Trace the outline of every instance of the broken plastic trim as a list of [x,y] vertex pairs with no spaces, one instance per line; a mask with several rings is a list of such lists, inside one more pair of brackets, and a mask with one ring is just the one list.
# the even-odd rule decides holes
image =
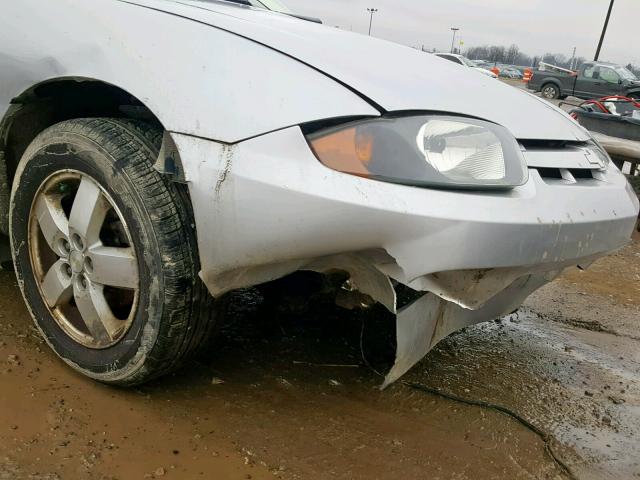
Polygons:
[[531,293],[555,278],[561,271],[556,271],[525,275],[512,282],[509,286],[493,296],[481,306],[473,311],[458,304],[446,300],[432,293],[427,293],[412,303],[397,312],[396,325],[397,348],[395,363],[387,374],[381,389],[385,388],[397,380],[418,362],[443,338],[456,331],[473,324],[494,319],[507,314],[518,308]]
[[[295,271],[312,271],[324,274],[343,272],[349,275],[349,288],[379,303],[396,316],[396,332],[397,346],[395,362],[385,378],[381,388],[385,388],[397,380],[424,357],[438,342],[453,332],[476,323],[492,320],[512,312],[534,291],[555,278],[567,265],[555,266],[556,270],[548,271],[545,266],[451,271],[426,275],[409,282],[391,256],[381,249],[363,252],[339,254],[306,261],[302,260],[233,271],[212,279],[205,279],[209,285],[220,287],[216,295],[228,291],[277,279]],[[415,291],[414,300],[399,309],[397,295],[392,279]]]

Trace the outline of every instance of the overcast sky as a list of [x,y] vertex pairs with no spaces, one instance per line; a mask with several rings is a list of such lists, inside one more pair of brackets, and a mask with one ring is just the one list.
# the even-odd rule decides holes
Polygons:
[[[592,60],[610,0],[357,0],[283,0],[296,13],[319,17],[327,24],[367,34],[369,19],[366,7],[379,8],[373,19],[373,35],[386,39],[413,46],[423,45],[430,50],[449,51],[451,44],[451,27],[460,27],[459,37],[464,41],[463,48],[488,44],[509,45],[515,42],[526,54],[562,53],[570,57],[574,46],[578,55]],[[600,59],[619,63],[640,65],[640,0],[616,0]]]

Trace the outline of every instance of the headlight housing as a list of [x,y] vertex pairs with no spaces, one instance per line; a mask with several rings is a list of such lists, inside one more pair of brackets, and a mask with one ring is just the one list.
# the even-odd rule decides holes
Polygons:
[[384,181],[417,186],[448,188],[510,188],[527,183],[528,171],[518,142],[506,128],[490,122],[470,118],[447,115],[423,115],[406,117],[368,119],[313,133],[307,137],[312,149],[320,162],[332,169],[351,174]]

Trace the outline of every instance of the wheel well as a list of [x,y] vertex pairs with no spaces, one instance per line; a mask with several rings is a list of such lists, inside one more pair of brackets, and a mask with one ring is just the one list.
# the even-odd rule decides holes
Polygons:
[[14,99],[5,117],[0,120],[0,232],[8,233],[8,198],[10,187],[18,164],[25,150],[37,135],[47,128],[57,123],[74,118],[101,117],[133,118],[144,120],[163,128],[157,117],[137,98],[117,86],[96,80],[83,78],[65,78],[38,84]]

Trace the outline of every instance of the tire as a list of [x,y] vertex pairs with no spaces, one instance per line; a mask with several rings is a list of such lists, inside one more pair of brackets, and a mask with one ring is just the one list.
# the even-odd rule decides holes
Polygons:
[[561,93],[559,88],[555,85],[551,83],[547,83],[541,87],[541,93],[544,98],[549,99],[557,99],[560,97]]
[[108,384],[131,387],[176,370],[208,341],[216,324],[216,304],[198,277],[199,265],[195,229],[188,195],[183,186],[170,182],[153,168],[161,143],[162,131],[142,122],[118,119],[71,119],[55,125],[41,133],[30,145],[20,161],[14,181],[10,206],[11,246],[17,278],[27,305],[39,330],[55,353],[76,370],[89,377]]

